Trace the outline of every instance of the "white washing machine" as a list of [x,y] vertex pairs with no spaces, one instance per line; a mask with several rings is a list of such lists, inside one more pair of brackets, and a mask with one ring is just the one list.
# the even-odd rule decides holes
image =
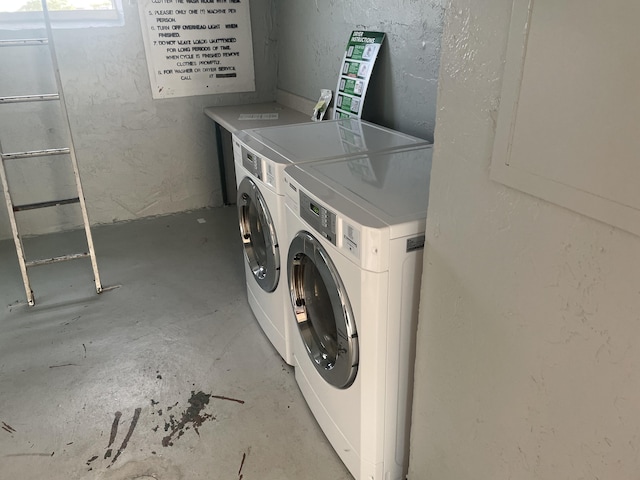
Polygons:
[[236,176],[238,191],[237,203],[240,227],[244,250],[248,301],[258,322],[273,345],[287,363],[293,364],[291,341],[291,310],[284,266],[286,261],[286,242],[283,249],[282,239],[285,234],[283,169],[287,165],[347,156],[366,152],[387,151],[412,145],[424,145],[430,142],[356,119],[344,119],[247,130],[234,133],[233,142]]
[[406,478],[415,344],[430,177],[432,148],[428,146],[387,153],[287,167],[285,171],[288,284],[297,333],[293,337],[295,376],[303,395],[324,433],[356,480],[398,480]]

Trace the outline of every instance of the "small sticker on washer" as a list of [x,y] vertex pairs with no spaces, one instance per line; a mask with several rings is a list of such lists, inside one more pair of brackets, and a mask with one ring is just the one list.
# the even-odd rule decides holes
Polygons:
[[266,182],[268,185],[275,186],[275,178],[273,165],[270,163],[266,163],[265,161],[266,167],[266,173],[267,177]]
[[359,240],[360,234],[359,230],[351,225],[345,223],[343,230],[343,248],[347,249],[351,253],[357,258],[359,259]]
[[425,235],[421,235],[416,237],[415,237],[408,239],[407,238],[407,243],[406,252],[409,252],[421,249],[423,249],[425,245]]

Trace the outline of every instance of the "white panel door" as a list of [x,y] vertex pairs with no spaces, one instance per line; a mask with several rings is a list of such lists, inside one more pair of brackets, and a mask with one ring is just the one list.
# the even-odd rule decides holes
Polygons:
[[635,0],[576,0],[570,1],[532,0],[528,3],[514,0],[502,95],[492,161],[492,179],[610,224],[640,235],[640,29],[636,26],[640,15],[640,3]]

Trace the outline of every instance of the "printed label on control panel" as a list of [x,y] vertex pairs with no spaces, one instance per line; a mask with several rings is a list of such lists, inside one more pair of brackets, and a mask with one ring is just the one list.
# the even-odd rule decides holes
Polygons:
[[343,247],[347,250],[357,258],[359,259],[360,231],[351,225],[345,223],[343,230]]
[[407,239],[406,253],[407,252],[409,252],[417,250],[423,249],[425,245],[425,235],[421,235],[419,236]]
[[268,185],[275,186],[275,170],[274,165],[269,162],[265,162],[266,166],[266,182]]

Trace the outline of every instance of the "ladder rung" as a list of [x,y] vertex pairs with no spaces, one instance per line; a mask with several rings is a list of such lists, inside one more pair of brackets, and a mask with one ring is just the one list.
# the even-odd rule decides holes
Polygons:
[[79,197],[74,197],[74,198],[34,203],[30,204],[18,205],[13,206],[13,211],[16,212],[37,209],[50,207],[55,206],[79,203],[80,201]]
[[6,40],[0,41],[0,47],[12,47],[29,46],[33,46],[48,45],[48,38],[35,38],[33,39],[20,39]]
[[0,104],[18,103],[59,100],[60,96],[56,93],[54,94],[37,94],[33,95],[13,96],[0,97]]
[[42,259],[25,262],[26,267],[32,267],[61,262],[73,260],[83,258],[89,257],[91,254],[84,252],[86,253],[81,253],[65,255],[46,259]]
[[61,155],[70,153],[70,148],[57,148],[55,149],[49,149],[32,151],[11,153],[6,153],[2,154],[2,159],[7,160],[24,158],[35,157],[41,157],[55,155]]

